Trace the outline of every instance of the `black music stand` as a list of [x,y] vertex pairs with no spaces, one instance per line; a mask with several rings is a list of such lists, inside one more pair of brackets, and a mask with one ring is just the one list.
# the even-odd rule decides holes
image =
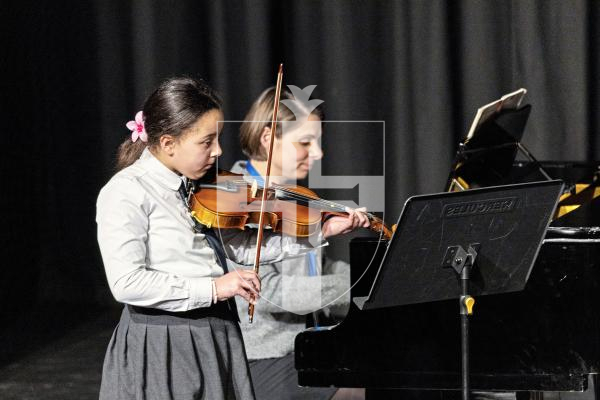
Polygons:
[[468,318],[474,301],[472,296],[478,296],[519,291],[524,289],[562,190],[563,182],[550,181],[484,188],[460,192],[415,196],[408,199],[398,222],[397,229],[387,249],[368,297],[354,298],[358,307],[365,310],[452,299],[460,299],[462,366],[462,383],[463,399],[469,398]]

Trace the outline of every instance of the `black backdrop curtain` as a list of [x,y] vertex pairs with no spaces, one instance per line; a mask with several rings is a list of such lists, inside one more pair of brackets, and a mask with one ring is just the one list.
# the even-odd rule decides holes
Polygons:
[[[313,96],[324,100],[328,120],[385,121],[385,182],[386,216],[393,223],[408,195],[442,190],[458,141],[465,135],[477,107],[521,86],[528,89],[527,102],[534,106],[523,142],[539,160],[591,160],[599,158],[599,26],[600,2],[592,1],[304,1],[96,1],[90,2],[18,2],[2,4],[2,136],[3,140],[2,173],[3,266],[0,270],[1,313],[14,315],[44,303],[111,304],[95,239],[95,199],[100,188],[111,176],[116,146],[129,135],[124,125],[139,109],[151,89],[168,76],[187,74],[207,79],[224,96],[226,119],[241,120],[254,97],[274,82],[277,63],[285,63],[285,83],[299,86],[318,85]],[[382,139],[348,134],[348,140],[328,140],[324,133],[324,174],[349,170],[352,174],[373,175],[382,174]],[[229,126],[221,140],[225,152],[221,161],[224,166],[241,157],[235,130]]]

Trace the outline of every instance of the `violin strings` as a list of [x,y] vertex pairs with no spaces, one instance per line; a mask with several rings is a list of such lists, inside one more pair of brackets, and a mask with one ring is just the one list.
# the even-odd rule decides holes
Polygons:
[[[279,190],[287,194],[289,198],[294,200],[309,201],[311,204],[320,205],[333,211],[342,212],[346,212],[346,207],[340,204],[315,197],[301,194],[276,184],[271,185],[272,190],[273,189]],[[245,181],[231,181],[240,186],[245,186],[249,183]]]
[[[290,199],[308,201],[316,205],[320,205],[333,211],[340,212],[346,212],[346,207],[338,203],[333,202],[326,200],[321,199],[317,197],[301,194],[276,184],[272,184],[271,187],[272,188],[279,190],[289,195]],[[232,180],[233,183],[239,186],[247,186],[248,182],[244,180]],[[368,218],[371,220],[375,219],[375,217],[368,213],[367,214]],[[262,190],[263,188],[261,185],[260,187]]]

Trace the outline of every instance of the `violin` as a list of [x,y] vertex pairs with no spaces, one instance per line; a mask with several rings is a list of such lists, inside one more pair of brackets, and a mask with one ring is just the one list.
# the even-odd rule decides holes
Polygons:
[[[191,195],[189,201],[192,216],[203,225],[223,229],[242,229],[259,226],[262,197],[266,197],[262,226],[275,232],[279,232],[297,237],[307,237],[320,233],[321,223],[331,216],[348,216],[347,208],[343,205],[319,198],[315,192],[303,186],[270,184],[267,190],[256,181],[248,182],[243,175],[225,171],[219,171],[214,182],[197,184],[194,191]],[[385,225],[384,221],[371,213],[365,213],[370,221],[370,229],[378,233],[387,240],[391,239],[393,231]]]

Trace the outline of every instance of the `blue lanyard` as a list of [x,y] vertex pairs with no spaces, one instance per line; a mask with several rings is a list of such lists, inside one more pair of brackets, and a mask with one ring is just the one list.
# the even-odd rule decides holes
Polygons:
[[264,180],[260,173],[254,168],[249,159],[246,164],[246,169],[249,174],[256,179],[257,183],[261,185],[264,185]]
[[308,270],[309,276],[317,276],[318,274],[317,263],[316,258],[315,251],[310,251],[312,252],[307,253],[308,266]]

